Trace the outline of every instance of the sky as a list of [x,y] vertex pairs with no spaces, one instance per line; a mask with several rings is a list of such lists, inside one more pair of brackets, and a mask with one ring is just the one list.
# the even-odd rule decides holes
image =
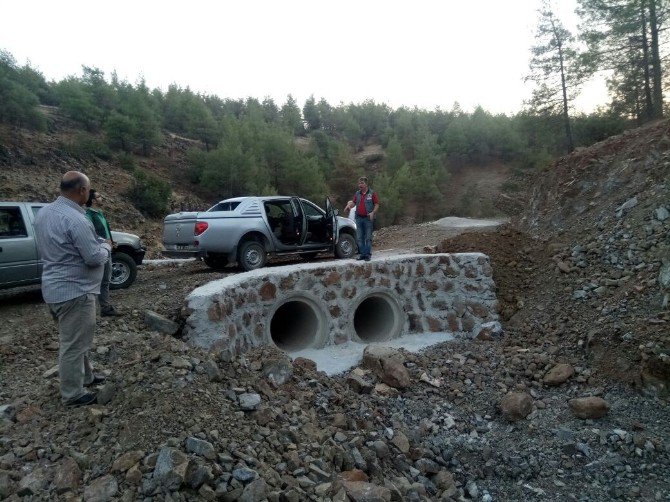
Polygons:
[[[6,0],[2,6],[3,27],[0,31],[0,49],[10,52],[20,65],[28,62],[49,80],[59,80],[70,75],[80,76],[82,65],[99,68],[108,76],[115,70],[119,78],[135,84],[142,76],[149,87],[165,90],[171,84],[223,98],[272,97],[280,106],[290,93],[301,106],[308,97],[325,98],[332,106],[370,99],[397,108],[401,106],[449,110],[456,101],[468,112],[478,105],[493,113],[516,113],[532,91],[522,78],[527,74],[540,0],[382,0],[192,0],[188,2],[141,0]],[[578,109],[587,112],[607,102],[603,83],[589,84],[576,104]],[[558,0],[555,9],[567,28],[574,29],[578,20],[574,14],[576,0]]]

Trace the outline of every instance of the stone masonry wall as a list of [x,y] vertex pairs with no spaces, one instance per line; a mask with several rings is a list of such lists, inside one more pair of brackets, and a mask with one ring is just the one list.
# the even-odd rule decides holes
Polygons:
[[194,290],[186,299],[188,317],[185,329],[187,340],[194,345],[235,355],[251,347],[273,343],[269,325],[278,305],[294,299],[308,302],[321,308],[326,320],[326,334],[322,346],[356,339],[353,323],[354,310],[370,294],[380,294],[395,300],[400,308],[402,326],[397,335],[416,334],[427,332],[450,332],[457,336],[475,336],[483,323],[497,320],[497,303],[489,258],[481,253],[402,255],[375,259],[369,262],[346,260],[264,268],[214,281]]

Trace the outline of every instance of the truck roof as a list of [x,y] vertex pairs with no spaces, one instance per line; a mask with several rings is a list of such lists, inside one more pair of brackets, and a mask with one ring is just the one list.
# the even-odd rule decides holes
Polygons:
[[275,196],[244,196],[226,199],[219,201],[222,202],[240,202],[251,199],[256,199],[260,201],[282,199],[286,199],[297,198],[307,200],[302,197],[296,196],[282,196],[279,195]]

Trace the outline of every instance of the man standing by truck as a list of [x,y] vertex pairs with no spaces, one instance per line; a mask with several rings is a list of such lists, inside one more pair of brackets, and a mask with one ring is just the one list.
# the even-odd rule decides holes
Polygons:
[[379,207],[379,199],[377,193],[372,190],[368,185],[368,178],[363,176],[358,179],[358,189],[354,195],[353,200],[349,201],[345,209],[345,214],[350,208],[355,208],[355,220],[357,228],[357,235],[359,256],[358,260],[370,261],[372,248],[372,236],[374,220]]
[[83,207],[89,198],[90,182],[87,176],[78,171],[69,171],[64,175],[60,184],[61,195],[53,202],[43,207],[36,216],[35,225],[38,250],[43,263],[42,282],[42,294],[58,324],[59,334],[59,366],[60,388],[63,403],[67,406],[89,405],[96,403],[96,394],[85,391],[83,387],[101,384],[105,379],[95,375],[89,359],[89,352],[94,335],[96,316],[96,297],[99,293],[105,264],[111,256],[111,242],[97,238],[93,225],[86,217]]
[[[112,236],[110,227],[101,209],[99,208],[102,204],[102,195],[94,189],[90,189],[89,197],[86,203],[86,217],[92,222],[97,235],[102,239],[112,241]],[[111,304],[109,299],[110,283],[112,271],[112,260],[111,257],[106,264],[100,289],[100,294],[98,298],[100,306],[100,313],[102,317],[120,315],[116,308]]]

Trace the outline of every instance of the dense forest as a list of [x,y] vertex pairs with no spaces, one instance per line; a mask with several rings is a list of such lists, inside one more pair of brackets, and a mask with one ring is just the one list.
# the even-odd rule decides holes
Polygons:
[[[137,169],[134,158],[151,156],[163,143],[165,134],[175,134],[195,140],[188,157],[188,176],[193,182],[223,197],[251,194],[297,194],[320,201],[326,193],[341,201],[350,193],[357,174],[368,173],[376,190],[383,194],[382,224],[392,224],[410,205],[419,222],[443,216],[443,193],[453,172],[499,162],[513,167],[518,174],[547,166],[551,159],[664,115],[663,92],[663,26],[667,13],[667,0],[579,0],[579,14],[586,28],[574,35],[564,28],[547,1],[542,4],[527,79],[537,85],[525,109],[512,116],[492,114],[481,108],[465,113],[456,102],[450,110],[395,109],[371,99],[360,103],[332,104],[312,96],[301,106],[290,94],[281,106],[268,98],[225,99],[173,85],[166,90],[149,89],[142,79],[133,84],[105,74],[97,68],[83,67],[81,75],[48,82],[36,67],[18,64],[10,53],[0,50],[0,123],[47,132],[55,127],[44,110],[54,106],[81,129],[75,140],[62,146],[70,155],[101,157],[133,172],[137,181],[130,196],[139,208],[154,217],[165,213],[171,190],[169,184]],[[612,102],[590,114],[573,113],[572,103],[584,81],[596,74],[606,75]],[[383,147],[378,155],[355,155],[372,144]],[[0,143],[0,166],[4,154]]]

